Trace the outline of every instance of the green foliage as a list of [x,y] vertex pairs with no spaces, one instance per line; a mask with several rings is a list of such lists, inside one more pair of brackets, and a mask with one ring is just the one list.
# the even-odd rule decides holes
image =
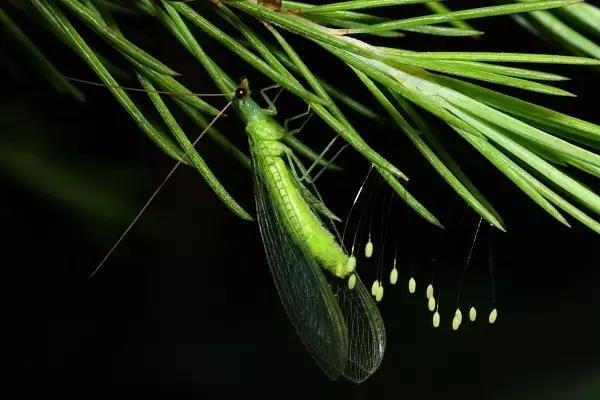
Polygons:
[[[351,124],[341,106],[351,109],[378,123],[391,120],[446,183],[488,222],[500,230],[506,230],[500,215],[467,176],[442,139],[452,132],[484,157],[546,212],[563,224],[569,225],[564,213],[600,233],[600,224],[594,214],[600,213],[600,197],[568,173],[575,168],[597,178],[600,174],[600,126],[503,93],[502,86],[553,96],[574,96],[552,84],[568,78],[527,66],[531,64],[568,64],[594,66],[600,64],[600,50],[592,40],[598,37],[600,13],[596,7],[576,0],[520,1],[491,6],[451,11],[452,2],[357,0],[317,5],[284,0],[282,10],[273,10],[250,0],[191,1],[13,0],[0,7],[0,26],[37,62],[40,72],[59,90],[81,97],[76,88],[58,72],[48,57],[28,39],[26,30],[11,19],[11,15],[23,12],[82,58],[151,140],[168,155],[194,167],[223,202],[241,218],[250,218],[194,149],[185,132],[158,94],[163,91],[175,93],[174,103],[201,128],[209,127],[209,118],[220,112],[185,88],[175,70],[131,41],[117,23],[121,15],[139,16],[162,26],[182,48],[191,54],[223,94],[230,99],[237,84],[225,72],[226,66],[209,56],[207,42],[232,53],[256,73],[261,74],[310,105],[318,117],[356,151],[369,160],[409,206],[428,221],[441,227],[439,220],[405,189],[408,176],[366,142],[361,133]],[[376,43],[402,44],[401,37],[415,33],[446,37],[479,37],[481,33],[476,27],[477,19],[510,16],[545,39],[556,40],[578,53],[574,56],[514,53],[413,51],[398,47],[387,47]],[[356,75],[355,85],[364,85],[376,102],[352,99],[320,76],[318,65],[306,65],[289,39],[308,41],[325,50]],[[91,38],[100,39],[119,54],[147,89],[170,134],[142,110],[117,81],[118,70],[92,43]],[[249,166],[245,153],[211,126],[207,135],[244,166]],[[399,19],[374,13],[385,6],[393,12],[408,7],[422,7],[424,15]],[[287,143],[314,160],[316,154],[295,137]],[[434,127],[433,120],[441,120],[447,128]]]
[[524,15],[516,15],[512,17],[529,31],[544,40],[563,47],[576,55],[589,56],[600,59],[600,46],[595,42],[600,36],[600,8],[590,4],[576,4],[574,5],[554,10],[532,12]]

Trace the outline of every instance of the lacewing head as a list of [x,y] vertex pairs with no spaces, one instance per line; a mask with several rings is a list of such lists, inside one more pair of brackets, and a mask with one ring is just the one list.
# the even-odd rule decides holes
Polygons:
[[235,91],[235,97],[238,99],[242,99],[250,95],[249,81],[246,77],[242,77],[238,86]]

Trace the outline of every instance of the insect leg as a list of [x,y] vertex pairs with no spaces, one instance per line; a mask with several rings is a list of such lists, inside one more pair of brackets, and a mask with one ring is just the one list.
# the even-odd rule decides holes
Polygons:
[[[290,168],[299,186],[303,191],[304,195],[311,204],[330,220],[332,226],[339,238],[339,233],[331,220],[341,221],[338,217],[325,206],[325,203],[314,183],[308,176],[306,169],[296,155],[291,150],[287,149],[286,151],[286,155],[290,164]],[[312,192],[304,187],[301,181],[305,181],[312,187]],[[298,176],[296,169],[297,167],[302,174],[302,177]]]
[[286,150],[286,154],[291,165],[293,170],[295,171],[294,164],[300,171],[301,175],[296,175],[296,179],[300,182],[305,181],[312,184],[310,177],[309,172],[304,166],[297,156],[290,150]]
[[[310,179],[310,174],[317,164],[319,164],[321,160],[325,158],[325,155],[333,145],[339,136],[337,134],[326,146],[318,157],[308,169],[305,174],[303,178]],[[325,169],[327,169],[339,155],[346,146],[343,146],[342,149],[337,152],[332,159],[325,163],[321,171],[319,171],[319,175]],[[312,182],[317,181],[313,177]]]
[[[283,91],[283,89],[280,85],[276,84],[271,86],[266,87],[260,90],[261,95],[265,101],[268,105],[268,108],[263,110],[266,113],[271,116],[275,116],[277,114],[277,110],[275,104],[276,101]],[[275,96],[273,100],[267,95],[267,92],[278,88],[280,89]]]
[[285,152],[287,160],[293,175],[294,179],[299,183],[301,182],[301,178],[296,168],[300,162],[290,149],[286,149]]
[[[299,186],[304,187],[301,181],[305,181],[310,184],[315,193],[317,200],[323,204],[324,204],[323,200],[316,187],[313,183],[308,176],[306,168],[304,166],[297,156],[289,149],[286,149],[285,153],[289,163],[294,177],[296,180]],[[298,175],[297,167],[302,175]]]
[[315,175],[312,179],[314,183],[322,173],[337,159],[337,157],[349,146],[346,144],[340,148],[334,155]]
[[[303,130],[303,129],[313,115],[310,105],[308,105],[308,107],[306,111],[293,117],[288,118],[284,122],[284,127],[286,131],[287,131],[289,135],[294,135],[298,133]],[[289,128],[289,123],[295,120],[303,118],[306,117],[305,119],[299,127],[295,129],[291,130]]]
[[[325,153],[331,146],[338,137],[337,135],[326,147],[319,157],[311,166],[308,170],[307,170],[297,156],[288,148],[285,149],[286,156],[293,174],[300,187],[304,188],[302,182],[305,181],[310,185],[314,193],[308,191],[309,195],[315,198],[316,202],[320,203],[319,207],[324,206],[324,202],[315,184],[314,185],[315,179],[310,177],[310,171],[323,157]],[[328,161],[323,168],[318,174],[319,176],[329,164],[332,163],[346,146],[345,146],[335,154],[332,160]],[[296,168],[300,169],[301,177],[297,172]],[[340,220],[337,216],[330,219]]]

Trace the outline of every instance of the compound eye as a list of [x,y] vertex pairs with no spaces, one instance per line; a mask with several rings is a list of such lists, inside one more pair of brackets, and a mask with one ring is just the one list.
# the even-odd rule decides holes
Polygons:
[[247,91],[246,89],[242,87],[238,87],[235,91],[235,97],[238,99],[242,99],[247,96]]

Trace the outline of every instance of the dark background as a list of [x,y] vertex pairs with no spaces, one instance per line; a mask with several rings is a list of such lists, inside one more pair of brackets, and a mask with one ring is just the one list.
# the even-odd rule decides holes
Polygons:
[[[57,93],[30,68],[24,55],[2,36],[1,46],[3,89],[0,98],[0,218],[7,327],[13,338],[7,342],[11,379],[23,391],[122,391],[112,385],[136,385],[136,393],[153,391],[202,393],[202,383],[267,385],[259,393],[285,395],[306,391],[364,398],[386,395],[424,398],[505,399],[594,399],[600,397],[600,356],[597,284],[599,276],[598,236],[575,222],[570,230],[546,216],[500,174],[443,128],[457,158],[504,218],[510,233],[495,232],[489,240],[487,228],[482,228],[461,295],[463,312],[473,303],[480,311],[476,324],[465,321],[457,333],[449,328],[457,287],[478,219],[445,185],[400,133],[350,114],[365,138],[411,176],[410,191],[442,218],[448,232],[439,233],[395,201],[386,243],[399,243],[400,287],[387,287],[381,307],[388,331],[387,354],[378,372],[362,386],[328,381],[301,345],[286,316],[272,284],[256,223],[242,222],[226,209],[192,169],[181,168],[99,274],[90,280],[88,276],[173,163],[142,135],[108,92],[101,88],[81,87],[88,100],[83,104]],[[479,21],[477,26],[488,33],[481,40],[433,40],[417,35],[396,45],[411,48],[561,52],[529,36],[508,18]],[[546,67],[575,79],[558,85],[579,94],[578,98],[552,98],[502,89],[599,124],[596,95],[600,74],[584,67]],[[139,44],[178,70],[192,89],[214,91],[197,65],[176,46],[166,32],[144,20],[129,25]],[[338,160],[346,170],[320,178],[319,188],[335,213],[345,216],[368,165],[350,150]],[[228,158],[207,139],[198,147],[218,176],[248,210],[254,211],[250,173]],[[94,79],[78,59],[16,12],[15,16],[66,75]],[[300,41],[301,54],[342,89],[358,97],[366,95],[339,63]],[[436,279],[441,289],[442,326],[434,331],[422,293],[431,273],[431,258],[437,258]],[[257,89],[269,84],[263,76],[221,49],[211,48],[233,77],[247,75]],[[494,327],[485,322],[491,305],[486,246],[490,240],[494,250],[495,280],[499,318]],[[314,117],[301,135],[318,148],[331,138],[330,130]],[[244,150],[247,144],[240,122],[233,117],[220,121],[218,127]],[[368,210],[374,221],[374,235],[379,234],[379,219],[389,192],[381,185],[371,185],[377,199]],[[278,103],[282,119],[304,110],[290,94]],[[419,292],[411,298],[405,288],[413,262]],[[382,256],[388,274],[393,246]],[[583,176],[584,181],[597,190],[598,184]],[[368,286],[375,274],[366,272]]]

